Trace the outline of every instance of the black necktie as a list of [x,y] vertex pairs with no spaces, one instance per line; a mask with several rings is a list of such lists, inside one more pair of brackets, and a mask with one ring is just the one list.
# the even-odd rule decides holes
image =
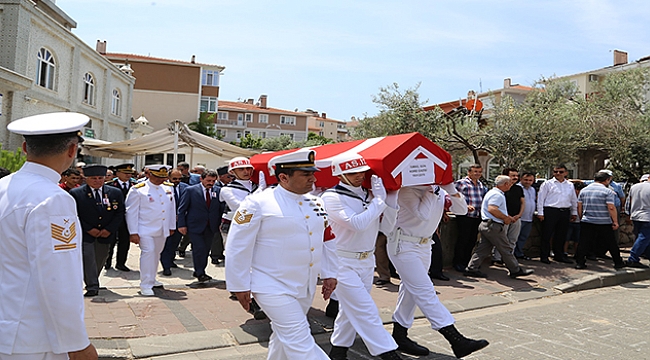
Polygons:
[[179,192],[178,185],[177,185],[175,186],[174,187],[174,194],[176,205],[177,207],[178,205],[178,200],[179,202],[178,196],[179,198],[178,190]]
[[128,191],[128,188],[127,183],[123,183],[123,192],[125,195]]
[[102,200],[98,189],[95,189],[95,195],[96,205],[99,207],[103,206],[102,205]]

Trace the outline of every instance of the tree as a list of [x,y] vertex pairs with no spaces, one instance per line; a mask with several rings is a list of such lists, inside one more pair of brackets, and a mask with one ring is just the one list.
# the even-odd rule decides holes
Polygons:
[[216,138],[217,132],[216,133],[214,118],[215,120],[216,113],[201,112],[199,118],[196,122],[189,123],[188,126],[191,130],[196,131],[204,135],[214,138]]
[[263,148],[262,143],[263,145],[263,139],[259,137],[254,137],[249,133],[244,136],[240,141],[238,145],[239,146],[243,148],[258,149],[259,149]]
[[26,157],[20,148],[13,152],[6,150],[0,150],[0,167],[4,168],[8,170],[13,173],[19,170],[26,161]]

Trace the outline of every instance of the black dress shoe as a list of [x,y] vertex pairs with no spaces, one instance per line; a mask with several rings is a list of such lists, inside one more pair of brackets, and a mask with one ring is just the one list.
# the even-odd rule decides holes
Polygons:
[[206,274],[202,274],[198,276],[197,277],[198,281],[202,283],[205,282],[206,282],[212,279],[213,278]]
[[430,276],[430,278],[444,281],[448,281],[451,279],[444,274],[445,273],[441,273],[439,274],[435,274]]
[[573,261],[567,257],[565,256],[561,256],[563,257],[559,257],[553,258],[554,261],[569,264],[573,264]]
[[575,269],[580,269],[578,270],[585,269],[587,268],[587,265],[585,264],[577,263],[579,264],[575,265]]
[[464,270],[463,275],[470,277],[487,278],[487,274],[484,273],[479,270],[477,270],[465,269],[465,272]]
[[172,274],[171,270],[169,269],[164,269],[162,273],[162,275],[167,276],[171,276]]
[[525,256],[517,256],[516,258],[519,260],[532,260],[531,257],[527,256],[523,255]]
[[375,285],[380,286],[387,285],[385,284],[390,284],[390,280],[387,280],[379,279],[375,281]]
[[339,302],[330,298],[329,302],[326,308],[325,315],[328,317],[332,318],[336,318],[338,314],[339,308]]
[[85,294],[84,293],[84,297],[93,297],[98,295],[98,290],[87,290]]
[[180,257],[184,258],[186,255],[186,254],[185,250],[178,250],[178,253]]
[[126,272],[130,272],[131,271],[127,266],[123,265],[117,265],[114,267],[118,270]]
[[113,268],[112,267],[111,264],[105,264],[104,268],[105,270],[109,270]]
[[220,263],[220,260],[217,258],[212,258],[211,263],[216,265]]
[[540,262],[541,262],[545,264],[550,264],[550,260],[547,258],[540,258]]
[[637,262],[631,261],[630,261],[628,260],[626,263],[627,267],[636,268],[640,268],[645,269],[650,267],[638,261]]
[[455,264],[457,265],[453,265],[453,268],[457,271],[463,273],[465,270],[466,266],[461,265],[459,264]]
[[173,262],[170,266],[170,268],[178,268],[178,265],[174,263]]
[[526,276],[531,274],[535,271],[532,269],[525,269],[521,267],[520,267],[519,271],[509,274],[509,277],[513,279],[518,278],[516,277]]
[[621,269],[627,266],[627,265],[624,261],[620,263],[615,263],[614,268],[617,269]]
[[265,314],[261,308],[254,299],[252,299],[250,305],[249,311],[253,316],[255,320],[262,320],[267,318],[266,314]]

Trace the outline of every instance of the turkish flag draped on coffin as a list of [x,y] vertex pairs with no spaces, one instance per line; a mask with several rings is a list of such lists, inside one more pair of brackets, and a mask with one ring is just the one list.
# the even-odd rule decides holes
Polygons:
[[[434,143],[419,133],[404,134],[324,145],[308,148],[315,151],[316,165],[321,171],[315,173],[317,179],[316,186],[324,188],[334,187],[339,182],[338,178],[332,176],[331,165],[332,158],[346,152],[352,152],[360,154],[371,168],[370,172],[376,174],[381,177],[387,190],[396,190],[403,186],[430,184],[450,184],[453,180],[451,155]],[[255,169],[254,179],[258,179],[258,171],[264,171],[267,184],[273,184],[277,182],[275,178],[269,175],[268,166],[269,161],[277,156],[299,150],[294,149],[254,155],[250,160]],[[366,177],[368,187],[370,176]]]

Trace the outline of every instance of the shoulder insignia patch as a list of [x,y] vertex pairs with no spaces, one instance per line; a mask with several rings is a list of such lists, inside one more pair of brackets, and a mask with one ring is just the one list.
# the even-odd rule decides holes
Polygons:
[[144,186],[145,186],[146,183],[144,182],[140,182],[142,183],[139,183],[133,186],[133,188],[140,188]]
[[250,223],[254,215],[254,213],[250,213],[245,209],[241,210],[238,210],[234,216],[233,215],[233,219],[237,224],[241,225],[245,224]]

